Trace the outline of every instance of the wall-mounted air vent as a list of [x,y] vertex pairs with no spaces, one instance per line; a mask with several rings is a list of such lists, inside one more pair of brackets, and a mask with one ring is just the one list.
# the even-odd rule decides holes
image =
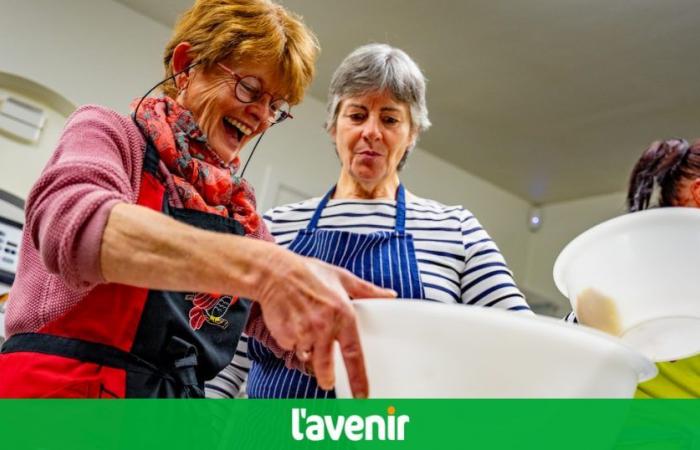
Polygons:
[[31,142],[37,142],[46,120],[46,116],[43,110],[12,97],[8,97],[0,102],[0,129],[10,135],[23,140]]

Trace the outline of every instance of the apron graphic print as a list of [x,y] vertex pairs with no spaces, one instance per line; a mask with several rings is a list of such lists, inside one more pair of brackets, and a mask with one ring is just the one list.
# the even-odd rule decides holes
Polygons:
[[186,300],[191,301],[193,305],[189,312],[189,324],[193,330],[198,330],[206,323],[225,329],[229,326],[229,322],[223,317],[232,305],[238,300],[238,297],[228,295],[220,296],[216,294],[196,293],[185,296]]

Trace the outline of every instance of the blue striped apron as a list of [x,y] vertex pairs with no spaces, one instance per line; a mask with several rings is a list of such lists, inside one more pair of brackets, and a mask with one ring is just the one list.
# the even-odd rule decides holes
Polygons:
[[[402,185],[398,186],[396,197],[396,219],[394,231],[379,231],[367,234],[355,233],[345,231],[317,229],[323,211],[335,190],[335,186],[327,193],[318,206],[306,228],[300,231],[288,248],[301,255],[313,257],[346,269],[363,279],[383,287],[394,289],[400,298],[423,298],[424,294],[415,254],[413,237],[405,232],[405,191]],[[319,388],[315,378],[299,371],[286,368],[283,361],[276,358],[272,352],[251,337],[248,348],[248,355],[252,362],[248,378],[247,393],[250,398],[335,398],[335,391],[326,391]]]

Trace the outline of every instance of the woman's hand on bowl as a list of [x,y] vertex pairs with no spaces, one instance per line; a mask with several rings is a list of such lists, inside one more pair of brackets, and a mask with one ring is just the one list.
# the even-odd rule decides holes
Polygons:
[[328,390],[334,386],[333,343],[338,340],[344,360],[354,397],[366,397],[368,393],[368,384],[355,315],[350,302],[350,298],[392,298],[397,295],[394,291],[381,288],[360,279],[349,272],[316,259],[303,257],[281,249],[268,258],[266,276],[261,282],[256,300],[261,304],[265,323],[279,345],[288,350],[294,350],[298,358],[310,365],[320,387]]

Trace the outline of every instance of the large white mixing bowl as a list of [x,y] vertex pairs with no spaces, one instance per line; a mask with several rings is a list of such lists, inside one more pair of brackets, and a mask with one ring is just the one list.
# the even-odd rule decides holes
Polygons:
[[[657,371],[653,363],[604,333],[549,318],[531,316],[490,308],[405,300],[367,300],[354,302],[370,385],[370,398],[542,398],[632,397],[638,383],[656,375]],[[336,348],[336,393],[340,398],[351,396],[343,361]]]
[[655,361],[664,361],[684,358],[700,352],[700,208],[675,208],[654,209],[626,215],[604,222],[583,233],[566,246],[557,259],[554,268],[554,280],[559,290],[570,299],[574,311],[580,311],[588,291],[607,298],[612,305],[610,313],[618,315],[619,335],[623,341]]

